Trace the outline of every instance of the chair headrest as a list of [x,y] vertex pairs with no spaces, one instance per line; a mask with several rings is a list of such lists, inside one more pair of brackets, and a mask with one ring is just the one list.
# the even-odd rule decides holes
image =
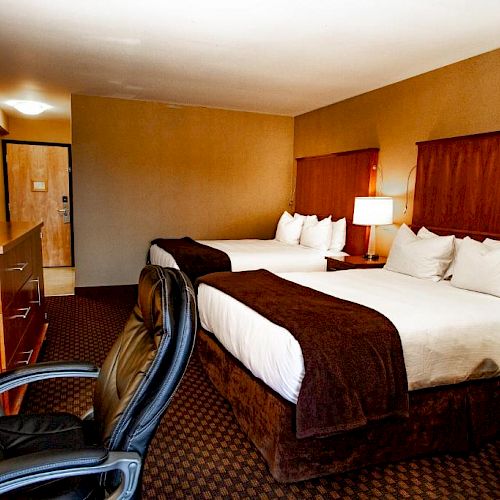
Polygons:
[[162,301],[166,301],[167,290],[165,284],[165,280],[166,276],[161,267],[149,265],[142,269],[139,281],[138,298],[138,303],[144,323],[147,329],[151,331],[158,325],[162,325],[163,319],[158,317],[162,312]]

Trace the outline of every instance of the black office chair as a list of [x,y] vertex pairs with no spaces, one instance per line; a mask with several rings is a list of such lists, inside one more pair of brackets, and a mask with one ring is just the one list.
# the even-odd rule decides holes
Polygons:
[[67,413],[55,413],[44,415],[17,415],[0,417],[0,495],[20,488],[19,498],[106,498],[140,498],[140,481],[147,449],[159,423],[186,369],[193,348],[196,329],[196,309],[193,288],[185,274],[178,270],[149,265],[142,270],[139,282],[138,301],[124,329],[117,339],[100,370],[95,365],[76,362],[46,362],[13,370],[0,375],[0,392],[31,382],[49,378],[68,377],[92,377],[97,379],[92,413],[83,419]]

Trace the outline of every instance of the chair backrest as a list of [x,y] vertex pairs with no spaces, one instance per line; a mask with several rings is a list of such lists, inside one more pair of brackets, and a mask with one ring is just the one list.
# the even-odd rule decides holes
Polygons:
[[184,373],[193,349],[196,330],[196,308],[193,288],[187,276],[179,270],[152,265],[148,265],[141,272],[138,290],[138,301],[127,323],[106,358],[97,381],[94,399],[94,418],[103,444],[111,450],[135,451],[144,456],[157,427]]

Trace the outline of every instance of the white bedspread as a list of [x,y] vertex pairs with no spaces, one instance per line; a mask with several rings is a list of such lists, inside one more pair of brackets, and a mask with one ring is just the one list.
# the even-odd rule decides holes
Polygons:
[[[264,269],[274,272],[303,271],[326,271],[325,255],[348,255],[342,252],[336,253],[322,251],[298,245],[291,245],[274,240],[243,239],[241,240],[199,240],[198,242],[225,252],[231,260],[232,271]],[[151,263],[167,267],[179,268],[172,255],[156,245],[151,245],[150,256]]]
[[[400,334],[410,390],[461,382],[469,379],[500,375],[500,298],[455,288],[445,281],[436,283],[380,269],[316,273],[289,273],[279,275],[287,279],[334,296],[362,304],[380,312],[393,322]],[[288,331],[272,323],[235,299],[207,285],[200,285],[198,293],[198,306],[202,326],[216,336],[222,344],[254,374],[287,400],[296,403],[304,373],[304,362],[299,344]]]

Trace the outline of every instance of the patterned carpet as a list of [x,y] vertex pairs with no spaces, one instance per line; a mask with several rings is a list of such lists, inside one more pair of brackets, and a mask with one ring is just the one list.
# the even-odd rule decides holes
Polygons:
[[[500,440],[468,456],[439,456],[368,468],[340,475],[288,485],[277,483],[268,472],[265,464],[256,450],[239,429],[229,406],[208,381],[195,354],[185,377],[166,414],[151,445],[143,480],[143,497],[153,499],[187,498],[252,498],[269,499],[273,498],[400,499],[463,499],[476,498],[484,500],[500,499]],[[101,363],[107,351],[129,315],[132,305],[129,298],[109,296],[103,297],[53,297],[46,299],[50,324],[43,354],[43,360],[79,359]],[[24,411],[31,412],[47,411],[51,408],[82,414],[92,403],[92,381],[59,379],[31,385],[25,402]]]

